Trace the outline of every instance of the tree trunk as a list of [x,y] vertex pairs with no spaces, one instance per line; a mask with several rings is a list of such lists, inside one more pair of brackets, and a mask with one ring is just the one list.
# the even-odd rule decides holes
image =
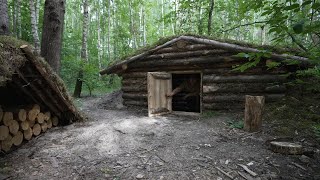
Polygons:
[[212,25],[212,21],[214,6],[214,0],[211,0],[210,5],[209,13],[208,26],[208,35],[211,35]]
[[9,23],[8,7],[7,0],[0,0],[0,35],[8,35],[10,34]]
[[[88,62],[87,42],[88,28],[89,19],[88,4],[88,0],[84,0],[83,7],[83,16],[84,14],[83,22],[83,27],[82,40],[81,59],[84,63]],[[75,87],[73,96],[77,98],[79,98],[81,95],[83,80],[83,67],[81,67],[80,71],[79,71]]]
[[[36,7],[37,6],[34,1],[35,0],[30,0],[29,3],[29,4],[31,19],[32,32],[34,44],[35,49],[34,50],[35,55],[39,55],[40,53],[40,42],[38,32],[38,22],[37,17],[38,17]],[[38,4],[38,0],[36,0],[37,5]]]
[[98,9],[96,13],[97,15],[97,42],[98,58],[98,63],[99,69],[102,69],[101,54],[102,54],[101,51],[101,28],[100,19],[101,21],[100,16],[100,1],[97,1],[97,5]]
[[248,95],[246,96],[245,109],[244,130],[251,132],[256,132],[261,130],[262,124],[262,118],[264,107],[265,101],[265,97],[263,96],[251,96]]
[[62,44],[63,30],[64,23],[65,5],[65,0],[46,0],[45,3],[43,29],[42,33],[41,50],[41,54],[51,66],[55,72],[59,73],[60,69],[61,53]]

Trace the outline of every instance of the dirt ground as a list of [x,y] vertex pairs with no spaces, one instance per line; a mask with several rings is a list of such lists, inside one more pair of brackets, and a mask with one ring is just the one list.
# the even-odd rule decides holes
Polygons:
[[7,155],[0,156],[0,179],[116,179],[218,179],[230,179],[218,169],[225,171],[235,179],[243,179],[238,172],[250,179],[254,179],[239,165],[244,165],[257,174],[256,179],[320,179],[320,169],[319,146],[304,139],[294,139],[316,152],[312,155],[283,155],[274,153],[269,150],[266,141],[276,138],[269,135],[267,130],[259,133],[247,133],[241,130],[231,128],[227,123],[240,117],[236,114],[215,114],[208,118],[193,116],[179,116],[173,115],[162,117],[152,118],[146,117],[146,112],[125,109],[119,100],[121,96],[117,92],[101,97],[81,99],[81,109],[90,117],[89,121],[74,124],[64,127],[57,127],[25,144],[21,147]]

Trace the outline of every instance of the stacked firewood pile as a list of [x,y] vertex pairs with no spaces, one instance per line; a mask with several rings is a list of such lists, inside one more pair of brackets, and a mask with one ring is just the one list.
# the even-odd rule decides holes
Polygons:
[[30,141],[33,136],[37,136],[51,128],[58,125],[59,121],[57,117],[52,116],[50,112],[42,112],[39,105],[35,104],[36,105],[31,105],[24,108],[11,110],[7,109],[3,109],[0,105],[0,150],[7,152],[11,149],[13,145],[16,146],[20,146],[24,140]]

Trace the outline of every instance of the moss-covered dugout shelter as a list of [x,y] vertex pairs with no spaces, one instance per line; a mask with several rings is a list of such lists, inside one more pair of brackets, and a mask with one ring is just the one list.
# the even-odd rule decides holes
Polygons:
[[77,110],[72,101],[63,82],[50,67],[41,57],[35,56],[32,52],[32,47],[27,43],[8,36],[0,36],[0,106],[4,110],[16,109],[30,105],[35,104],[39,105],[42,111],[47,111],[51,112],[52,116],[55,116],[59,118],[59,124],[68,124],[73,121],[81,120],[83,117]]
[[[116,74],[122,77],[122,86],[124,105],[142,107],[149,109],[149,115],[174,111],[189,111],[193,112],[207,110],[231,110],[244,108],[244,103],[245,95],[262,95],[266,97],[266,102],[275,101],[285,96],[287,77],[288,72],[297,69],[284,63],[276,68],[268,69],[266,64],[274,62],[282,62],[286,60],[294,60],[306,64],[309,60],[303,57],[285,54],[278,49],[272,48],[269,58],[262,58],[260,62],[254,67],[243,72],[233,71],[234,66],[248,62],[247,58],[237,56],[238,53],[253,53],[262,52],[266,47],[260,47],[232,41],[225,42],[201,37],[191,36],[179,36],[168,40],[162,44],[144,51],[137,55],[130,57],[107,68],[101,71],[100,74]],[[198,80],[200,92],[198,96],[201,101],[190,106],[198,106],[199,108],[190,107],[182,98],[185,94],[183,92],[178,94],[171,99],[166,97],[166,94],[176,87],[183,81],[192,77]]]

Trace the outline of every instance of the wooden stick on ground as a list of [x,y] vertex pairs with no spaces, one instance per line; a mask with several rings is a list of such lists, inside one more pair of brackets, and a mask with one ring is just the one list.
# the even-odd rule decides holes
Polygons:
[[219,168],[220,167],[215,167],[216,169],[231,179],[234,179],[234,177],[233,177],[226,172]]
[[241,164],[238,164],[238,166],[242,167],[245,171],[254,177],[258,176],[257,175],[256,173],[251,170],[246,166]]

